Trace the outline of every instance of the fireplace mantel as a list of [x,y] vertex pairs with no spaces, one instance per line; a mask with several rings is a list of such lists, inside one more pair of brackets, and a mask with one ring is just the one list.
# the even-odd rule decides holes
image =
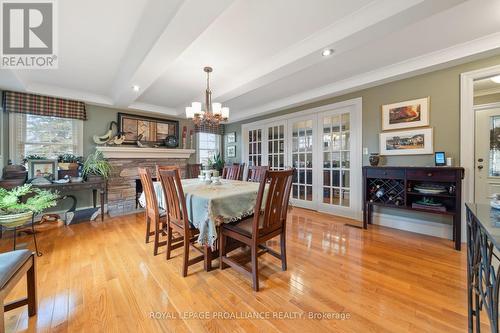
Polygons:
[[157,148],[141,148],[137,147],[115,146],[99,146],[95,149],[102,152],[105,158],[121,159],[143,159],[147,158],[149,159],[153,158],[162,159],[188,159],[196,151],[193,149],[179,149]]

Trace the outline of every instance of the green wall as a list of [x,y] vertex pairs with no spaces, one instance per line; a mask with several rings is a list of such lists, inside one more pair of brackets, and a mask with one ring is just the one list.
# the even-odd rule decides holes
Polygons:
[[[362,146],[367,147],[369,152],[379,152],[379,134],[381,130],[381,105],[430,96],[430,125],[434,130],[434,151],[445,151],[447,155],[452,157],[456,166],[459,162],[460,143],[460,73],[500,64],[500,55],[479,60],[389,83],[347,94],[292,108],[287,109],[227,125],[226,132],[236,132],[237,136],[236,158],[226,160],[230,162],[241,162],[242,145],[241,126],[243,124],[283,115],[288,115],[292,117],[294,112],[361,97],[363,105],[362,110]],[[382,165],[403,166],[425,166],[434,164],[433,155],[416,155],[412,156],[385,156],[382,161]],[[427,221],[450,224],[450,220],[444,217],[432,214],[415,214],[408,211],[383,209],[379,212],[389,212],[394,215],[404,217],[415,218]],[[363,165],[369,165],[368,156],[363,155]]]
[[[452,157],[456,165],[459,161],[460,119],[460,73],[500,64],[500,56],[496,56],[408,78],[343,95],[272,113],[227,125],[226,132],[237,132],[237,157],[230,160],[241,161],[241,125],[264,119],[288,114],[292,117],[294,112],[360,97],[363,103],[363,147],[367,147],[370,152],[379,152],[379,134],[381,130],[381,105],[390,103],[430,96],[430,125],[434,130],[434,151],[445,151],[447,155]],[[415,155],[413,156],[386,156],[383,160],[384,165],[400,166],[405,165],[420,166],[433,165],[433,155]],[[363,164],[368,165],[368,157],[363,155]]]
[[[117,116],[118,112],[142,115],[153,117],[179,120],[180,131],[179,135],[182,136],[182,130],[183,126],[187,126],[188,135],[189,137],[189,130],[192,129],[192,123],[185,119],[178,119],[174,117],[166,116],[159,116],[154,114],[106,107],[91,105],[86,105],[88,121],[84,121],[83,132],[83,153],[85,157],[94,151],[96,145],[93,141],[93,134],[102,135],[106,133],[111,121],[117,121]],[[8,132],[8,114],[3,112],[1,116],[4,118],[2,132],[4,151],[4,165],[7,165],[9,153],[8,144],[9,137]],[[87,207],[91,206],[92,200],[91,192],[87,191],[81,191],[83,192],[72,193],[77,197],[78,203],[78,208]],[[195,158],[194,153],[189,162],[194,164]],[[53,210],[58,210],[63,209],[63,206],[58,206]],[[182,144],[180,138],[180,145]]]
[[[84,156],[86,156],[95,149],[96,145],[93,141],[93,135],[102,135],[106,133],[111,121],[117,121],[117,114],[120,112],[158,118],[171,119],[179,121],[179,146],[181,149],[182,141],[182,130],[183,126],[187,126],[188,144],[189,146],[189,131],[193,128],[192,123],[186,119],[182,119],[169,116],[160,116],[155,114],[133,111],[99,106],[91,105],[87,105],[87,112],[88,120],[84,122],[83,135],[84,141],[83,148]],[[190,159],[190,163],[194,163],[195,158],[194,153]]]

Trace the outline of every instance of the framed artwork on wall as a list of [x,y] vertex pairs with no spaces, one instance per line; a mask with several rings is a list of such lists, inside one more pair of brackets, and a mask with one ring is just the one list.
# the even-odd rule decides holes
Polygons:
[[53,180],[57,180],[58,176],[57,167],[57,160],[47,159],[46,160],[42,159],[33,159],[28,161],[28,179],[44,177],[52,178]]
[[433,128],[424,128],[420,129],[400,131],[395,131],[383,133],[380,133],[380,151],[381,155],[407,155],[430,154],[434,154],[433,145]]
[[231,133],[227,133],[227,143],[235,143],[236,141],[236,132],[229,132]]
[[429,105],[430,97],[426,97],[418,99],[395,103],[382,106],[382,131],[390,130],[429,126]]
[[124,144],[135,144],[139,136],[142,135],[141,141],[144,141],[154,143],[161,145],[165,145],[165,139],[170,136],[175,136],[175,137],[179,143],[179,122],[175,120],[164,119],[124,113],[118,113],[118,119],[119,131],[125,132],[125,139]]
[[226,156],[230,158],[232,158],[236,157],[236,146],[228,146],[226,150]]

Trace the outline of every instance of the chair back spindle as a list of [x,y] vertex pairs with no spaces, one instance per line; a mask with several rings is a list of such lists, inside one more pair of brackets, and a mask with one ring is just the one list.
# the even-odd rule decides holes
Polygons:
[[248,169],[248,174],[247,181],[252,182],[261,182],[266,177],[266,173],[269,169],[269,167],[267,166],[249,166]]
[[[260,235],[266,234],[285,227],[287,213],[291,188],[292,180],[293,170],[287,170],[283,171],[266,171],[264,177],[261,182],[259,188],[256,205],[253,212],[260,212],[254,214],[253,229],[252,235],[254,238]],[[267,194],[265,201],[264,208],[262,205],[266,186],[268,186]]]
[[225,179],[234,180],[238,180],[239,178],[239,172],[240,168],[239,165],[233,165],[229,166],[224,166],[224,168],[222,174],[222,178]]

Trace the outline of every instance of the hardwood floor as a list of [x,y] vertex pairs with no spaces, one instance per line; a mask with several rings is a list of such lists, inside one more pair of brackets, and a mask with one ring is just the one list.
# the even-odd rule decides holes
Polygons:
[[[181,278],[182,252],[175,249],[173,259],[166,261],[163,250],[157,257],[152,255],[152,243],[144,244],[145,223],[142,214],[132,215],[70,226],[40,225],[39,246],[44,255],[38,259],[37,266],[39,311],[37,316],[28,319],[26,307],[7,312],[5,316],[7,332],[171,332],[224,332],[247,331],[270,332],[465,332],[467,327],[466,296],[466,253],[453,250],[451,241],[375,226],[364,230],[343,225],[349,220],[295,208],[290,214],[287,229],[288,271],[282,273],[280,262],[270,255],[261,256],[259,260],[261,292],[253,292],[249,280],[232,269],[203,271],[203,263],[191,266],[188,277]],[[341,312],[351,317],[346,320],[307,318],[310,312],[330,316]],[[10,249],[12,240],[9,233],[0,242],[2,252]],[[25,290],[24,281],[8,299],[19,297]],[[19,238],[33,248],[30,235]],[[295,316],[305,314],[306,318],[276,318],[280,316]],[[210,319],[190,318],[196,316],[209,315]],[[252,314],[262,319],[244,319]],[[278,241],[270,244],[279,249]],[[239,316],[232,320],[226,316]]]

